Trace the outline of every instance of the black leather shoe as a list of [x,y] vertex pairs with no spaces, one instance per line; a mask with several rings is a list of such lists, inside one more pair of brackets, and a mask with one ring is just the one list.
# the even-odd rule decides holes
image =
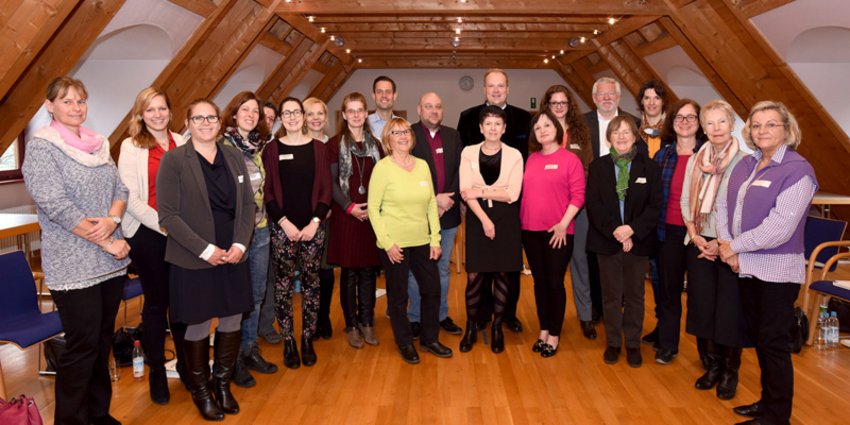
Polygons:
[[504,322],[505,326],[510,330],[515,333],[519,333],[522,332],[523,328],[521,322],[515,317],[511,317],[513,318],[507,318]]
[[108,415],[103,416],[90,418],[90,423],[94,425],[121,425],[121,422],[116,419],[110,415],[106,414]]
[[558,347],[553,347],[552,345],[546,344],[545,345],[543,349],[540,354],[542,358],[548,358],[554,356],[557,352]]
[[677,355],[677,352],[670,350],[665,349],[661,349],[656,352],[655,357],[655,362],[664,365],[670,364]]
[[477,339],[477,328],[474,322],[467,322],[466,329],[463,337],[460,343],[459,350],[462,352],[470,352]]
[[301,357],[302,363],[306,366],[312,366],[316,364],[317,360],[317,356],[314,350],[312,340],[308,338],[302,337]]
[[256,385],[256,381],[250,373],[247,366],[245,364],[244,356],[241,354],[237,361],[232,379],[232,382],[239,387],[248,388],[252,387]]
[[504,350],[504,335],[501,326],[494,324],[491,328],[491,351],[494,353],[502,353]]
[[292,369],[296,369],[300,367],[301,361],[298,352],[297,345],[294,339],[289,339],[284,341],[284,365],[288,368]]
[[737,414],[745,417],[756,418],[762,416],[764,413],[764,409],[759,400],[753,404],[747,405],[738,406],[733,408],[733,412]]
[[645,344],[653,344],[653,345],[659,342],[658,329],[657,327],[654,329],[649,333],[645,335],[641,338],[641,342]]
[[621,347],[614,347],[610,346],[605,349],[603,355],[603,359],[606,364],[612,365],[617,363],[621,351]]
[[440,327],[447,333],[453,335],[461,335],[464,331],[454,323],[451,317],[447,317],[440,322]]
[[628,365],[633,368],[637,368],[641,367],[642,363],[642,356],[639,348],[630,348],[626,347],[626,356]]
[[419,356],[413,344],[407,344],[409,345],[399,346],[398,349],[402,358],[406,363],[411,364],[419,364],[420,360]]
[[420,336],[421,330],[421,326],[420,322],[410,322],[410,326],[413,337],[413,340],[418,340]]
[[151,368],[149,376],[149,387],[150,397],[153,402],[157,404],[164,405],[168,404],[170,399],[170,394],[164,365],[157,368]]
[[597,337],[597,333],[594,326],[592,321],[580,321],[580,327],[583,335],[586,339],[591,340],[595,340]]
[[545,341],[541,339],[537,339],[533,345],[532,348],[532,352],[537,353],[541,353],[546,345]]
[[428,352],[438,357],[443,358],[450,358],[453,354],[452,350],[448,347],[442,344],[438,341],[428,344],[420,344],[420,349],[424,352]]
[[262,357],[258,346],[254,345],[243,357],[244,363],[246,367],[257,372],[265,374],[272,374],[278,371],[278,366],[268,362]]

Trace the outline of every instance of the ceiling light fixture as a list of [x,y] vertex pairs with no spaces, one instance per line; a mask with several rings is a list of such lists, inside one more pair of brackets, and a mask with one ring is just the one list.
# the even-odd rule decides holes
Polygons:
[[[332,38],[330,39],[335,41],[335,43],[338,47],[342,47],[345,43],[345,39],[343,37],[339,36],[339,37]],[[334,37],[333,35],[332,37]]]
[[593,30],[593,35],[598,35],[600,34],[600,30],[596,29]]
[[579,40],[582,44],[586,42],[587,41],[586,37],[582,36]]
[[457,23],[460,24],[464,23],[463,22],[463,21],[462,17],[458,17],[457,19]]
[[579,44],[579,39],[576,37],[571,37],[568,41],[568,45],[572,48],[576,48]]
[[607,19],[609,20],[607,21],[609,25],[614,25],[617,21],[618,20],[612,17]]
[[331,41],[335,41],[336,39],[337,38],[333,35],[330,35],[329,37]]
[[558,52],[562,55],[565,53],[565,50],[562,49]]
[[315,16],[311,16],[313,15],[307,17],[308,21],[308,22],[313,23],[315,20]]
[[544,58],[543,62],[545,63],[543,64],[547,64],[549,63],[549,59],[548,58]]
[[345,51],[347,54],[351,54],[351,50],[352,49],[348,48],[346,49],[345,50]]
[[363,62],[362,58],[359,58],[357,59],[358,63],[362,63]]
[[326,28],[324,27],[320,27],[320,31],[322,34],[326,33]]
[[450,43],[452,47],[457,48],[461,45],[460,37],[454,37],[451,41]]
[[460,35],[462,30],[460,29],[462,28],[456,28],[455,30],[455,34],[458,35]]

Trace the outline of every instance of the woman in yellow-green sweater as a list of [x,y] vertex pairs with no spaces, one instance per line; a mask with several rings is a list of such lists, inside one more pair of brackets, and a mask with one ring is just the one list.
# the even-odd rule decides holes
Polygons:
[[439,323],[440,283],[437,262],[441,254],[439,216],[429,168],[426,162],[411,155],[415,139],[409,123],[402,118],[393,118],[384,128],[381,140],[383,149],[388,155],[375,165],[369,184],[367,206],[369,219],[375,232],[386,279],[388,310],[395,340],[404,361],[411,364],[419,363],[419,356],[413,345],[413,336],[406,312],[408,301],[408,277],[411,270],[419,285],[421,300],[421,349],[443,358],[452,357],[452,350],[438,341]]

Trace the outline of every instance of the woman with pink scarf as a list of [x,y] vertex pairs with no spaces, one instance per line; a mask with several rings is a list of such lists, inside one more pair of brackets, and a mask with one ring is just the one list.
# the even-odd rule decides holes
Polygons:
[[738,142],[732,135],[736,116],[731,105],[721,99],[705,104],[698,115],[708,141],[688,160],[680,203],[682,216],[686,229],[688,290],[686,332],[696,336],[698,349],[705,372],[695,383],[696,389],[707,390],[716,387],[717,397],[726,400],[733,398],[736,392],[742,347],[748,344],[745,334],[746,326],[738,288],[738,278],[736,273],[718,257],[718,245],[715,224],[715,201],[725,195],[729,176],[734,166],[744,155],[739,149]]

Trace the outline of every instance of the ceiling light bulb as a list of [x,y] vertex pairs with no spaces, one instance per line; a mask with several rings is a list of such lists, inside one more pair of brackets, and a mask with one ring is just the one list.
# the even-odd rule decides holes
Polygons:
[[600,34],[600,30],[596,29],[594,29],[593,32],[594,35],[596,35]]
[[547,58],[545,58],[543,62],[545,63],[543,64],[547,64],[549,63],[549,59]]
[[335,39],[336,39],[334,35],[330,35],[330,39],[331,41],[335,41]]
[[463,21],[462,17],[458,17],[457,19],[457,23],[460,24],[464,23],[463,22]]
[[460,35],[461,34],[461,30],[460,28],[456,28],[455,31],[456,35]]
[[579,40],[581,43],[585,43],[587,39],[585,39],[587,38],[583,36],[582,37],[581,36]]
[[349,48],[348,48],[345,50],[347,54],[350,54],[351,53],[351,49]]
[[456,48],[460,46],[461,42],[460,41],[460,37],[454,37],[451,41],[450,43],[452,47]]
[[618,21],[614,18],[612,17],[607,20],[609,21],[607,21],[609,25],[613,25]]
[[315,20],[315,16],[308,16],[307,18],[310,23],[313,23]]
[[320,30],[320,32],[324,34],[326,32],[326,28],[325,27],[321,27]]
[[565,50],[562,49],[558,52],[562,55],[565,53]]
[[362,63],[363,62],[362,58],[358,58],[358,63]]

